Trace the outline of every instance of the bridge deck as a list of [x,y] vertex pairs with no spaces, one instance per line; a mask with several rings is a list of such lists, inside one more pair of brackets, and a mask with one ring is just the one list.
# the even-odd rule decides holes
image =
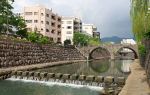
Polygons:
[[140,60],[136,60],[134,63],[134,64],[131,65],[131,73],[128,78],[126,82],[126,84],[123,89],[120,93],[119,95],[150,95],[150,89],[146,80],[146,74],[144,69],[140,66],[139,61]]

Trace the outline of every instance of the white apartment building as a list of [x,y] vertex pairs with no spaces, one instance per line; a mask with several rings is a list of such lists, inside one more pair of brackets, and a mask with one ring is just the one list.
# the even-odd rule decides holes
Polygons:
[[64,43],[64,41],[68,39],[71,40],[71,44],[73,44],[73,40],[74,32],[81,32],[82,30],[82,23],[81,19],[74,17],[62,17],[62,26],[61,24],[62,30],[62,34],[61,32],[62,36],[61,34],[61,41],[63,45]]
[[135,45],[136,44],[135,40],[131,39],[123,39],[121,42],[121,44],[128,44]]
[[83,23],[82,28],[83,33],[92,37],[93,37],[93,33],[97,31],[97,27],[93,24],[84,24]]
[[52,8],[51,10],[39,5],[38,6],[24,7],[23,14],[24,15],[22,15],[26,22],[27,27],[28,31],[33,31],[38,32],[44,35],[45,36],[49,37],[50,39],[56,43],[57,42],[61,42],[61,17],[56,14],[52,12]]

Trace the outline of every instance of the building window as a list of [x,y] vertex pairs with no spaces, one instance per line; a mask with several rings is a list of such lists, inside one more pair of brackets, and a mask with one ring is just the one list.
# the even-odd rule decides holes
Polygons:
[[38,15],[38,12],[34,12],[34,15]]
[[59,32],[56,34],[61,35],[61,31],[57,31]]
[[57,42],[61,42],[61,38],[57,38]]
[[32,12],[25,12],[25,15],[32,15]]
[[41,25],[42,24],[45,22],[41,21]]
[[26,20],[27,23],[32,23],[32,20]]
[[41,31],[43,31],[43,28],[41,28]]
[[52,26],[55,27],[55,23],[52,23]]
[[61,18],[58,18],[58,21],[61,22]]
[[46,32],[49,32],[49,29],[46,29]]
[[53,15],[50,17],[54,20],[56,20],[55,16]]
[[34,23],[38,23],[38,20],[34,20]]
[[41,12],[41,16],[44,16],[43,12],[42,14]]
[[49,23],[50,22],[46,21],[46,24],[49,25]]
[[72,29],[72,26],[67,26],[67,29]]
[[61,28],[61,25],[58,25],[58,28]]
[[72,21],[67,21],[67,24],[72,24]]
[[52,30],[51,33],[54,34],[54,31],[56,30]]
[[72,34],[72,31],[67,31],[67,34]]
[[49,14],[46,14],[47,17],[49,17]]

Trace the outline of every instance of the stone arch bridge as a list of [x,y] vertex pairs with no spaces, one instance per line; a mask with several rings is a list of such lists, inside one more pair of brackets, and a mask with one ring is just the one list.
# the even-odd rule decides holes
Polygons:
[[[117,58],[117,53],[121,53],[118,51],[120,51],[125,48],[126,49],[127,49],[131,50],[134,54],[134,58],[137,59],[139,55],[138,54],[138,50],[137,45],[125,44],[103,44],[99,46],[91,46],[81,47],[77,47],[77,48],[80,52],[81,54],[82,52],[83,56],[89,59],[96,59],[109,58],[113,60],[113,59]],[[101,54],[102,55],[98,58],[94,58],[92,55],[94,54],[98,56],[100,56],[97,54]]]

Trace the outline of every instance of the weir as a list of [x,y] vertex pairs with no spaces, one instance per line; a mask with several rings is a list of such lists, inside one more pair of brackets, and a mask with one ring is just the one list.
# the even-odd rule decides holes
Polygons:
[[1,76],[0,79],[2,80],[10,78],[12,79],[27,80],[42,81],[46,82],[50,82],[65,83],[70,84],[83,85],[88,86],[105,87],[107,85],[114,85],[112,84],[123,86],[125,83],[125,79],[126,78],[122,77],[115,78],[111,76],[107,76],[105,77],[101,76],[87,75],[89,76],[84,75],[72,74],[73,75],[69,74],[55,73],[40,72],[26,71],[14,71],[12,72],[8,72],[8,73]]

